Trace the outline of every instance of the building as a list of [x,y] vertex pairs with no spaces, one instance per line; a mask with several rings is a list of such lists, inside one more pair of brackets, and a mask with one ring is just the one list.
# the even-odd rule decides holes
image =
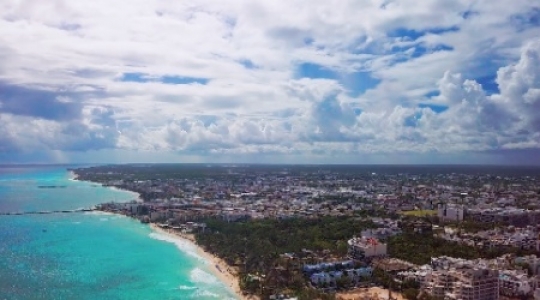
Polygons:
[[[528,265],[529,269],[533,276],[534,275],[540,275],[540,258],[536,257],[536,255],[528,255],[530,256],[519,257],[515,258],[514,263],[515,264],[524,264]],[[539,239],[540,241],[540,236]]]
[[152,211],[150,214],[150,221],[155,222],[159,221],[163,221],[170,216],[171,212],[168,210],[159,210],[155,211]]
[[516,226],[517,227],[524,227],[528,225],[536,225],[540,220],[540,210],[531,210],[508,207],[502,208],[496,207],[498,208],[482,209],[471,209],[467,210],[467,216],[472,220],[477,222],[490,223],[498,223]]
[[397,223],[395,227],[396,228],[382,227],[383,228],[369,229],[364,230],[361,232],[361,236],[366,238],[385,239],[392,236],[399,234],[401,231],[397,225]]
[[363,237],[359,238],[355,237],[348,241],[348,253],[351,258],[359,259],[376,257],[387,256],[387,244],[379,241],[378,239],[370,237]]
[[372,275],[373,268],[368,267],[367,268],[349,269],[342,271],[336,271],[320,272],[312,274],[309,278],[312,285],[319,287],[323,285],[332,286],[336,286],[336,281],[344,277],[351,281],[351,283],[357,284],[360,281],[368,280]]
[[499,271],[497,270],[479,268],[477,269],[472,269],[460,270],[455,273],[456,280],[453,287],[453,291],[445,296],[450,299],[471,300],[495,300],[499,299]]
[[462,269],[440,270],[432,272],[426,285],[425,290],[433,296],[437,298],[452,300],[499,300],[499,272],[496,270],[492,270],[481,268],[476,269]]
[[510,297],[521,297],[529,295],[532,291],[532,288],[529,282],[529,279],[526,273],[519,273],[515,271],[507,270],[502,272],[499,277],[500,294]]
[[438,204],[438,216],[441,221],[446,222],[458,222],[463,221],[464,214],[464,210],[463,206],[459,205],[445,204]]
[[426,277],[425,290],[433,296],[438,298],[450,300],[499,300],[499,271],[491,269],[486,266],[480,265],[470,261],[445,257],[432,259],[432,263],[433,271]]

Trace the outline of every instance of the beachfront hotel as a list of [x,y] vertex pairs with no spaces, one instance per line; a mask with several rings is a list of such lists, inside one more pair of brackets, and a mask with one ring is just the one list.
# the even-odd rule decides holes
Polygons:
[[371,237],[367,237],[363,236],[359,238],[355,237],[349,240],[348,241],[348,252],[349,256],[355,259],[359,259],[376,257],[387,256],[387,244],[380,242],[377,238]]

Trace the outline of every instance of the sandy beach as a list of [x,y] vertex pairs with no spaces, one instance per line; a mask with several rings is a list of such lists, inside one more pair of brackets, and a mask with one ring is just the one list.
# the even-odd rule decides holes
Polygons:
[[197,254],[207,261],[209,268],[212,272],[220,281],[224,283],[237,295],[239,299],[246,300],[258,300],[258,297],[251,295],[247,296],[243,294],[239,286],[239,281],[236,275],[236,270],[221,259],[204,250],[203,248],[196,244],[194,236],[191,234],[186,234],[171,230],[161,228],[155,224],[150,224],[150,227],[155,231],[167,235],[172,238],[179,239],[190,242],[197,250]]
[[[117,187],[113,186],[108,186],[106,187],[115,190],[117,190],[133,194],[134,198],[133,200],[139,203],[143,203],[144,201],[140,196],[140,194],[136,192],[124,189],[121,189]],[[77,181],[84,181],[77,179],[80,177],[73,171],[69,171],[69,175],[70,179],[68,180]],[[85,181],[94,184],[100,184],[95,182],[90,181]]]
[[143,203],[144,201],[140,196],[140,194],[139,193],[124,189],[119,188],[114,186],[108,186],[106,187],[115,190],[124,192],[133,194],[134,198],[133,200],[137,202],[138,203]]
[[[153,231],[166,235],[174,239],[179,239],[183,241],[187,241],[195,247],[198,255],[206,261],[210,270],[219,280],[227,285],[237,296],[240,300],[260,300],[257,296],[243,294],[240,288],[236,270],[230,266],[223,260],[206,251],[196,243],[194,235],[190,234],[186,234],[176,231],[164,229],[151,222],[150,226]],[[138,193],[132,191],[120,189],[113,186],[107,186],[108,188],[125,191],[134,194],[137,202],[143,202]],[[75,172],[70,171],[70,180],[80,180]]]
[[79,180],[77,179],[78,177],[78,176],[75,172],[71,171],[69,171],[69,175],[70,179],[68,180]]
[[[373,287],[371,288],[361,288],[354,290],[342,293],[336,294],[336,299],[341,300],[389,300],[389,290],[378,287]],[[405,300],[405,298],[400,294],[396,292],[392,292],[392,300]]]

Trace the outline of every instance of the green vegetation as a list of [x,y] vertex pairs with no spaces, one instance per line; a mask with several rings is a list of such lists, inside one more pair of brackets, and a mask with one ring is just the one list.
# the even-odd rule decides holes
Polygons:
[[[357,217],[322,217],[314,219],[262,220],[232,223],[216,219],[205,220],[208,226],[206,233],[196,233],[197,242],[207,250],[224,259],[231,265],[236,266],[240,270],[241,286],[244,291],[262,296],[263,300],[273,293],[284,293],[297,296],[301,299],[333,299],[333,295],[309,288],[308,283],[300,268],[307,263],[316,263],[334,257],[342,257],[347,251],[347,240],[364,229],[374,227],[373,223]],[[430,233],[404,232],[406,233],[388,238],[389,256],[405,260],[419,265],[430,263],[431,257],[446,256],[469,259],[482,258],[494,258],[506,253],[527,254],[527,252],[519,249],[481,249],[449,241],[435,237]],[[389,276],[376,269],[374,280],[386,287],[404,292],[411,299],[425,299],[427,295],[418,295],[418,287],[410,284],[396,286]],[[297,253],[296,257],[292,259],[280,257],[284,253]],[[345,281],[337,286],[348,286]],[[253,275],[259,279],[253,280]]]
[[437,211],[435,210],[413,210],[409,211],[404,211],[400,213],[405,216],[421,217],[432,216],[437,215]]
[[519,256],[534,253],[531,249],[530,251],[510,247],[503,249],[499,248],[487,249],[483,249],[457,243],[434,237],[430,234],[405,233],[400,235],[388,238],[388,247],[390,256],[408,261],[412,263],[421,265],[430,263],[431,257],[446,256],[468,259],[485,258],[489,259],[498,257],[506,253],[513,253]]
[[508,224],[504,224],[492,222],[477,222],[470,220],[466,220],[462,222],[458,222],[441,224],[442,225],[458,229],[464,232],[472,233],[476,233],[480,231],[491,230],[496,228],[508,226]]
[[[471,259],[482,257],[481,253],[473,247],[456,243],[433,237],[431,234],[420,234],[407,233],[389,238],[388,243],[389,255],[392,257],[399,258],[419,265],[430,263],[432,257],[443,256],[443,255],[460,258]],[[493,254],[488,256],[496,257],[497,255]]]
[[[207,230],[196,234],[197,242],[207,250],[222,258],[228,263],[239,268],[242,287],[245,291],[263,296],[263,299],[274,293],[286,292],[296,295],[301,299],[332,299],[333,297],[308,288],[306,280],[301,272],[301,267],[306,263],[317,263],[319,258],[341,257],[346,253],[347,249],[346,241],[364,229],[373,227],[373,223],[365,221],[359,221],[352,218],[324,217],[313,219],[264,220],[230,223],[216,219],[206,219]],[[279,257],[284,253],[295,253],[304,257],[301,259],[288,259]],[[253,281],[248,274],[259,276],[258,282]],[[316,252],[318,255],[309,255],[310,251]]]

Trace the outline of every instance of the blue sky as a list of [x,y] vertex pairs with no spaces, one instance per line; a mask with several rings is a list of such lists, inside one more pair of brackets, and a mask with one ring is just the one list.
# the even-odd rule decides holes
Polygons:
[[7,0],[0,5],[0,162],[229,162],[302,163],[447,163],[540,164],[540,37],[540,5],[531,0],[502,1],[382,0],[352,1],[293,0],[289,1],[210,0],[176,3],[133,0],[79,2],[69,1]]

